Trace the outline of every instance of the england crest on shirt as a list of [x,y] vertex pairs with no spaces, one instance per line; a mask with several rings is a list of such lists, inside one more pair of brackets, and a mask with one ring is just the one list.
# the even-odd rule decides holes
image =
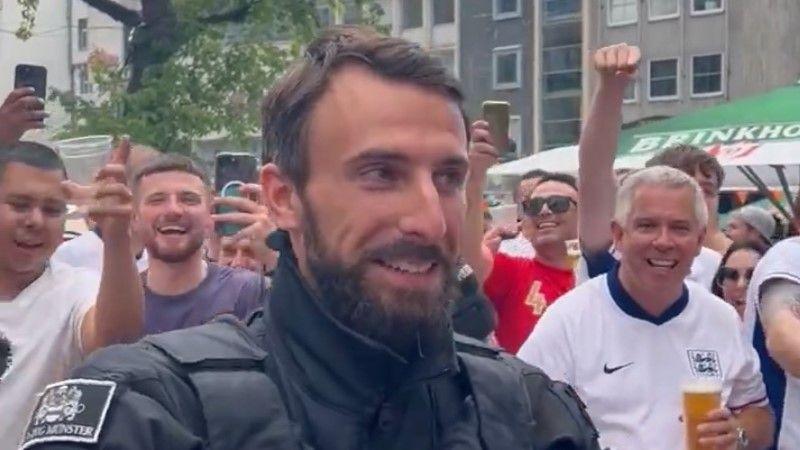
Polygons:
[[688,350],[689,365],[695,377],[712,378],[722,379],[722,374],[721,365],[719,359],[718,353],[713,350]]

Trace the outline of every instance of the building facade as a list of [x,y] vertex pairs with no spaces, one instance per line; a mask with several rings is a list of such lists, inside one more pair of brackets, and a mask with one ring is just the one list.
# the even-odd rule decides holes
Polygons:
[[[592,3],[591,48],[621,42],[638,45],[642,50],[642,62],[636,81],[627,91],[622,121],[629,124],[676,115],[796,83],[800,75],[800,2],[792,0],[752,1],[724,0],[605,0]],[[583,94],[590,95],[591,89]]]
[[500,100],[511,104],[510,135],[516,145],[514,157],[530,154],[534,141],[533,114],[534,79],[533,22],[534,14],[532,2],[519,0],[461,0],[459,11],[459,32],[460,54],[458,72],[467,97],[466,108],[471,118],[481,117],[481,103],[486,100]]
[[[90,100],[96,98],[97,90],[91,78],[90,69],[90,60],[93,56],[102,58],[104,63],[118,65],[123,64],[126,56],[126,44],[130,29],[121,23],[114,20],[107,15],[89,6],[81,1],[71,1],[69,16],[71,35],[70,67],[72,78],[73,92],[85,99]],[[118,3],[130,9],[140,10],[140,0],[114,0]]]

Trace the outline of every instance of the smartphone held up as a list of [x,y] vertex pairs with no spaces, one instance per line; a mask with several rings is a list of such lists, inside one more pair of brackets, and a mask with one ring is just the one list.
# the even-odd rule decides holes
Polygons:
[[485,101],[482,105],[482,112],[483,118],[489,125],[490,133],[492,137],[493,143],[498,153],[507,153],[510,149],[510,143],[508,138],[510,117],[510,103],[503,101]]
[[[33,111],[44,111],[44,102],[46,98],[47,76],[47,69],[42,66],[24,64],[20,64],[15,67],[14,85],[14,89],[28,87],[33,89],[33,96],[37,97],[42,100],[41,104],[34,107],[28,107]],[[40,123],[45,119],[37,119],[35,120]]]
[[[259,164],[258,159],[250,153],[221,152],[217,154],[215,162],[215,192],[221,197],[241,197],[240,188],[246,184],[255,181]],[[222,222],[217,222],[215,226],[215,232],[221,236],[232,236],[242,229],[242,225]],[[218,205],[216,212],[220,214],[235,212],[233,208],[223,205]]]

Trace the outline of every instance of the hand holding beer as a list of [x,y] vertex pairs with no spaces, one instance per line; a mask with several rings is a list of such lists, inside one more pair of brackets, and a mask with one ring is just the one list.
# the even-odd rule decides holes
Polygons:
[[682,386],[683,396],[683,415],[686,428],[686,450],[732,450],[735,446],[737,439],[737,424],[736,420],[730,411],[722,405],[721,395],[722,387],[720,382],[716,380],[694,380]]

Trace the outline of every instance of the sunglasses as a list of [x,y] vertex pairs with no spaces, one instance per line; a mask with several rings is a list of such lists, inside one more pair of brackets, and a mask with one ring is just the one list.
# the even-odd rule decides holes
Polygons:
[[722,267],[719,271],[719,281],[722,282],[727,280],[735,283],[739,281],[740,277],[744,277],[748,282],[752,279],[753,271],[755,269],[749,268],[743,271],[745,272],[740,274],[739,270],[733,268],[727,267]]
[[556,195],[545,197],[535,197],[525,201],[522,204],[524,213],[529,216],[536,216],[540,214],[545,204],[552,213],[559,214],[567,212],[572,204],[577,205],[577,202],[568,196]]

